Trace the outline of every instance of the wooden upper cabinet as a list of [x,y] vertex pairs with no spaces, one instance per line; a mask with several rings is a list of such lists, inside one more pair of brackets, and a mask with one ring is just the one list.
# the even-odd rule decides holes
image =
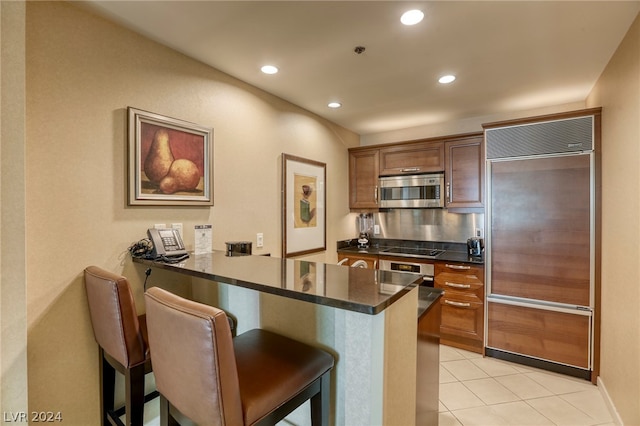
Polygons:
[[416,141],[349,149],[350,202],[348,206],[352,209],[378,209],[378,177],[383,176],[390,176],[444,172],[446,181],[446,207],[455,212],[483,212],[484,200],[484,133],[469,133],[467,134],[434,138]]
[[378,188],[379,166],[379,149],[349,151],[349,193],[350,197],[349,206],[353,209],[374,209],[378,208]]
[[444,143],[430,141],[423,143],[415,143],[404,145],[396,145],[384,148],[380,148],[380,175],[384,176],[389,175],[415,174],[431,172],[440,172],[444,170]]
[[445,142],[445,179],[446,207],[453,210],[474,209],[482,209],[484,205],[484,176],[485,172],[484,149],[484,142],[482,133],[478,135]]

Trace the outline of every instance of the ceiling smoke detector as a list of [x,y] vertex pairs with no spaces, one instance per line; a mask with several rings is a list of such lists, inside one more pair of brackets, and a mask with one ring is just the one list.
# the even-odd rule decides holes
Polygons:
[[354,52],[359,55],[360,54],[362,54],[365,50],[366,48],[363,46],[357,46],[354,48]]

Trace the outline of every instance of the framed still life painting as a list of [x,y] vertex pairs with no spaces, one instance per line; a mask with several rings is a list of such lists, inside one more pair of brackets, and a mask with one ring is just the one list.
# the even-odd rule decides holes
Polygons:
[[129,107],[128,112],[128,126],[129,160],[128,179],[129,205],[208,206],[213,205],[213,129],[192,123]]
[[326,172],[326,164],[282,153],[282,194],[283,224],[282,258],[292,257],[326,250],[326,190],[325,186]]

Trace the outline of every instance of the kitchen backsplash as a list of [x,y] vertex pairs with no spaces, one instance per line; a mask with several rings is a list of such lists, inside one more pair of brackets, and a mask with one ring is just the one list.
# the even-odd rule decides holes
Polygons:
[[[467,239],[476,235],[476,230],[480,230],[482,238],[484,235],[484,214],[476,214],[472,213],[466,214],[450,213],[445,209],[392,209],[384,212],[373,213],[374,225],[379,225],[380,233],[374,234],[373,225],[370,231],[370,237],[377,238],[407,240],[452,242],[466,243]],[[357,217],[355,231],[359,230]]]

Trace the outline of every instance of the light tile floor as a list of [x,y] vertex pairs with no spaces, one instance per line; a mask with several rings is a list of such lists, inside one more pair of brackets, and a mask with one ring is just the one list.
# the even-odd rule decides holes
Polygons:
[[[439,426],[519,426],[532,425],[585,426],[592,425],[615,426],[612,418],[598,388],[587,381],[509,362],[446,346],[440,345],[440,403]],[[159,426],[158,399],[145,405],[145,426]]]
[[555,425],[562,426],[615,425],[598,388],[587,381],[509,362],[446,346],[440,345],[440,403],[439,426]]

